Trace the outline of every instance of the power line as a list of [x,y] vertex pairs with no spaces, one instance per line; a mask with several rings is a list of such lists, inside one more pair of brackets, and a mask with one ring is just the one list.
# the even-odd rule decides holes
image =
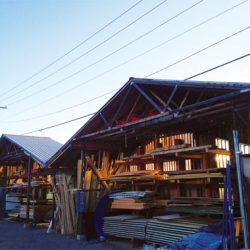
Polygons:
[[95,114],[96,113],[92,113],[79,117],[75,118],[61,123],[58,123],[54,125],[44,128],[37,130],[32,131],[22,134],[23,135],[27,135],[35,132],[39,132],[50,129],[56,127],[63,125],[79,120],[90,116]]
[[[217,69],[225,66],[243,59],[249,56],[250,56],[250,53],[244,55],[226,62],[222,64],[216,66],[207,70],[189,77],[183,80],[185,81],[207,73]],[[92,115],[94,115],[97,113],[92,113],[83,116],[72,119],[64,122],[55,124],[51,126],[43,128],[36,130],[31,131],[23,134],[21,135],[25,135],[37,132],[40,132],[46,130],[63,125],[73,122],[77,120],[79,120]]]
[[[59,94],[40,103],[39,104],[27,109],[22,112],[23,113],[43,104],[50,101],[52,98],[53,100],[56,98],[62,96],[62,95],[71,91],[81,86],[99,78],[104,75],[138,58],[146,54],[168,42],[173,40],[174,39],[172,38],[168,40],[134,57],[110,69],[101,73],[93,78],[90,79],[82,83]],[[145,78],[153,75],[168,68],[172,67],[196,55],[204,51],[221,43],[245,31],[249,29],[250,28],[248,25],[247,27],[236,32],[218,41],[213,43],[206,47],[202,48],[202,49],[195,52],[163,68],[154,72],[149,75],[145,76]],[[206,23],[207,22],[203,22],[198,25],[191,27],[193,28],[187,29],[190,31],[198,27],[202,24]],[[184,31],[173,38],[175,38],[180,37],[180,35],[182,35],[186,33],[186,31]],[[211,22],[211,17],[205,21],[210,20]],[[218,15],[214,16],[218,18]],[[19,114],[21,114],[20,111]]]
[[56,114],[61,113],[68,110],[75,108],[80,106],[91,102],[101,98],[115,92],[116,91],[120,90],[118,89],[114,89],[114,90],[107,92],[103,94],[90,99],[74,105],[61,109],[56,111],[41,115],[24,119],[12,121],[2,121],[0,122],[7,123],[11,123],[24,122],[32,120],[39,119],[41,118],[50,116]]
[[206,47],[191,54],[177,61],[162,68],[144,77],[146,78],[150,77],[165,70],[169,68],[194,56],[209,49],[214,46],[226,41],[227,40],[249,29],[250,27],[250,26],[248,26],[245,28],[240,30],[235,33],[220,40]]
[[[217,14],[216,15],[209,18],[196,25],[195,25],[188,29],[159,44],[132,58],[106,71],[96,76],[91,79],[81,83],[63,92],[36,105],[23,111],[24,112],[30,110],[50,101],[51,100],[61,96],[81,86],[99,78],[104,75],[114,70],[147,54],[154,50],[159,48],[176,39],[190,32],[211,21],[221,16],[247,2],[249,0],[245,0]],[[49,86],[42,89],[38,92],[34,92],[34,93],[30,95],[20,99],[14,102],[9,104],[10,105],[27,98],[33,96],[34,94],[38,94],[45,90],[58,84],[72,77],[86,69],[86,67],[82,69],[72,74],[67,77],[56,82]],[[129,45],[130,44],[126,44],[126,45],[108,55],[92,64],[91,63],[88,67],[92,66],[103,60],[122,49],[124,47]],[[139,37],[131,42],[130,43],[134,41],[139,39]],[[142,34],[142,36],[148,33],[149,32]]]
[[1,96],[8,94],[10,92],[18,87],[22,85],[33,78],[49,68],[68,55],[72,52],[79,48],[81,46],[88,41],[104,30],[109,26],[114,23],[123,16],[127,13],[134,8],[144,0],[140,0],[134,4],[115,18],[109,22],[101,28],[85,39],[78,44],[74,47],[47,65],[37,72],[26,79],[20,82],[10,89],[0,95]]
[[102,58],[94,62],[66,77],[38,91],[36,91],[30,94],[19,99],[8,104],[7,105],[9,106],[17,103],[23,100],[27,100],[27,98],[34,97],[32,96],[37,95],[44,91],[57,85],[61,83],[66,80],[67,80],[88,69],[103,61],[108,58],[117,53],[123,49],[134,43],[139,40],[155,31],[164,25],[165,25],[176,18],[183,14],[192,9],[203,1],[205,0],[201,0],[196,3],[180,12],[172,17],[163,22],[152,29],[151,29],[145,33],[144,33],[135,39],[126,44],[112,52],[108,54]]
[[250,56],[250,53],[244,55],[240,57],[239,57],[227,62],[214,67],[204,71],[200,73],[194,75],[185,79],[186,80],[184,81],[189,80],[196,77],[212,71],[225,66],[227,65],[243,59],[249,56]]
[[[6,100],[23,92],[30,88],[47,79],[64,69],[82,58],[98,48],[102,45],[106,43],[131,26],[158,8],[168,0],[164,0],[158,4],[148,11],[121,29],[116,32],[115,33],[96,45],[79,56],[63,66],[59,68],[43,78],[29,85],[25,88],[19,91],[12,95],[1,100],[2,101]],[[201,0],[199,1],[203,1],[205,0]]]

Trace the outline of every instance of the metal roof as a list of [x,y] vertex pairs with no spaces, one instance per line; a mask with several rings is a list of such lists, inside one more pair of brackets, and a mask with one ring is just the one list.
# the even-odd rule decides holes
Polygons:
[[[160,79],[138,78],[131,77],[99,110],[67,141],[53,157],[49,160],[48,165],[51,165],[61,157],[65,152],[70,151],[71,146],[74,142],[78,138],[84,135],[89,135],[92,133],[102,132],[102,128],[100,128],[100,122],[105,126],[104,119],[107,123],[107,114],[110,114],[110,116],[114,116],[118,111],[121,104],[122,100],[126,95],[126,91],[133,85],[137,85],[144,86],[144,90],[153,87],[158,88],[162,87],[171,89],[176,86],[180,89],[191,89],[196,91],[200,96],[200,92],[204,91],[204,90],[212,92],[220,92],[221,95],[232,92],[239,93],[250,92],[250,82],[231,82],[209,81],[182,80]],[[132,105],[134,103],[131,98],[128,98],[128,103]],[[108,127],[105,131],[112,131]],[[115,129],[121,129],[118,125]],[[136,93],[136,89],[132,90]],[[163,93],[167,91],[162,91]]]
[[1,138],[1,139],[5,139],[15,144],[21,148],[26,154],[30,154],[31,157],[36,161],[44,166],[45,166],[48,160],[61,148],[62,144],[48,137],[44,137],[28,136],[17,135],[3,134]]

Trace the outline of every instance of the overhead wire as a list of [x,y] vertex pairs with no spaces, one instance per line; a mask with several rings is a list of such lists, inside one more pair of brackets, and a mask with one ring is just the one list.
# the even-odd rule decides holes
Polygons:
[[36,76],[43,72],[61,60],[74,51],[101,32],[114,23],[119,19],[130,11],[138,5],[145,0],[139,0],[134,4],[119,15],[106,24],[91,35],[79,43],[71,49],[53,61],[47,65],[37,72],[20,82],[5,92],[4,92],[1,94],[0,95],[1,96],[5,95],[32,79]]
[[35,132],[39,132],[53,128],[63,125],[79,120],[90,116],[95,114],[96,113],[92,113],[79,117],[75,118],[61,123],[58,123],[54,125],[52,125],[48,127],[37,130],[32,131],[25,133],[21,134],[23,135],[27,135]]
[[[17,95],[25,91],[30,88],[35,86],[39,83],[47,79],[71,65],[90,53],[109,41],[130,27],[143,18],[148,15],[152,12],[158,8],[163,4],[169,0],[163,0],[163,1],[159,3],[155,6],[146,12],[142,15],[137,18],[133,21],[128,24],[121,29],[116,32],[104,40],[93,47],[74,59],[69,62],[41,79],[29,85],[23,89],[10,96],[3,99],[0,101],[4,101]],[[203,1],[205,0],[201,0],[199,1]]]
[[210,45],[199,50],[181,59],[162,68],[150,74],[145,76],[144,78],[146,78],[150,77],[167,69],[188,59],[205,51],[209,49],[214,46],[226,41],[227,40],[233,37],[250,29],[250,26],[248,26],[244,28],[222,39],[214,43],[210,44]]
[[234,59],[226,62],[217,66],[211,68],[207,70],[203,71],[199,73],[184,79],[186,81],[194,78],[198,76],[203,75],[203,74],[208,73],[212,71],[225,66],[232,63],[236,62],[245,58],[249,56],[250,56],[250,53],[249,53],[247,54],[246,54],[237,58]]
[[[168,65],[163,68],[152,73],[144,77],[149,77],[155,74],[172,67],[196,55],[200,54],[200,53],[209,49],[221,43],[234,37],[235,36],[240,34],[248,30],[249,30],[250,26],[246,26],[248,27],[242,29],[211,44],[179,60],[173,63]],[[153,50],[159,46],[157,45],[149,50],[130,59],[106,71],[105,71],[98,75],[84,82],[84,84],[86,84],[120,67],[128,63]],[[73,88],[68,89],[65,91],[55,96],[53,96],[53,100],[54,99],[58,97],[63,95],[61,94],[67,93],[75,89],[75,87]],[[46,99],[45,101],[23,111],[23,113],[43,104],[46,103]],[[52,99],[48,97],[47,102],[51,100]],[[83,85],[83,83],[80,84],[76,86],[78,86],[78,87]],[[183,35],[187,32],[182,32]],[[175,36],[179,38],[179,35]],[[166,41],[170,41],[172,39],[170,39]],[[193,27],[197,27],[197,25]],[[21,114],[20,111],[19,114]],[[162,42],[161,45],[163,44]]]
[[[186,78],[185,77],[184,81],[189,81],[187,80],[192,79],[196,77],[207,73],[225,66],[243,59],[249,56],[250,56],[250,52],[239,57],[233,59],[222,64],[216,66],[204,71]],[[64,122],[55,124],[44,128],[39,129],[24,133],[21,135],[26,135],[37,132],[41,132],[45,130],[46,130],[60,126],[73,122],[77,120],[79,120],[96,114],[96,111],[95,113],[91,113],[86,115],[75,118]]]
[[187,8],[170,18],[146,32],[129,42],[112,52],[92,63],[79,70],[64,78],[54,83],[49,85],[44,88],[34,92],[21,98],[9,103],[7,103],[7,107],[8,106],[21,102],[19,101],[27,100],[27,98],[30,98],[41,93],[42,92],[51,88],[75,76],[103,61],[108,58],[122,50],[126,48],[130,45],[150,34],[168,23],[176,18],[192,9],[199,4],[205,0],[201,0]]
[[11,123],[24,122],[32,120],[34,120],[50,116],[72,109],[80,106],[91,102],[106,96],[111,94],[119,90],[120,89],[114,89],[110,91],[103,94],[90,99],[84,101],[68,107],[52,112],[41,115],[36,116],[24,119],[17,120],[11,121],[2,121],[0,122],[7,123]]

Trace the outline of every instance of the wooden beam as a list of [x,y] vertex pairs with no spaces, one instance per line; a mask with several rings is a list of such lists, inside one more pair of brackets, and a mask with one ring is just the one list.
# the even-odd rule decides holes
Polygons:
[[31,164],[32,166],[31,162],[31,158],[32,157],[28,156],[28,164],[27,168],[28,174],[28,180],[27,195],[26,213],[26,224],[30,223],[29,222],[29,216],[30,202],[31,186]]
[[206,149],[207,154],[208,153],[215,154],[227,155],[230,156],[231,154],[231,152],[227,150],[221,149]]
[[165,112],[168,108],[176,92],[178,87],[178,85],[175,85],[175,86],[167,101],[165,106],[164,111]]
[[110,188],[106,181],[102,179],[102,177],[97,169],[89,156],[87,156],[85,157],[86,161],[86,165],[92,169],[94,173],[101,182],[101,183],[106,190],[110,191]]
[[198,159],[202,159],[203,155],[201,154],[195,154],[189,153],[191,154],[180,153],[176,153],[176,157],[183,158],[187,158]]
[[164,112],[163,111],[159,106],[158,104],[154,102],[154,100],[150,97],[148,95],[143,89],[136,84],[134,83],[133,85],[138,92],[147,100],[148,100],[149,103],[160,113]]

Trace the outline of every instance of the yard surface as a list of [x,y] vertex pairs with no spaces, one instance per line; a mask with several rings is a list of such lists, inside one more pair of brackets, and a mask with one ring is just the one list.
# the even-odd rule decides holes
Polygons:
[[[71,237],[64,236],[55,234],[54,233],[50,234],[46,234],[46,228],[39,227],[31,228],[24,228],[24,224],[10,221],[6,220],[0,220],[0,249],[57,249],[90,249],[92,250],[99,249],[122,250],[133,249],[131,241],[125,241],[121,240],[101,242],[96,240],[97,241],[91,241],[77,240]],[[139,247],[135,249],[140,249]]]

